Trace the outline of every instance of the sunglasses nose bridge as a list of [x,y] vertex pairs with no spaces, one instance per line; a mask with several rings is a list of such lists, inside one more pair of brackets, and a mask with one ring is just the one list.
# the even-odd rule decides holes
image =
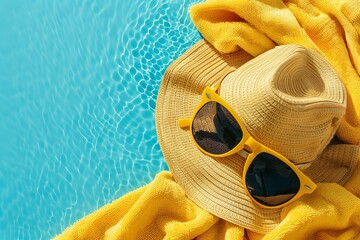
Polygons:
[[250,153],[255,152],[256,152],[260,149],[260,145],[256,140],[251,137],[247,138],[244,144],[244,149]]

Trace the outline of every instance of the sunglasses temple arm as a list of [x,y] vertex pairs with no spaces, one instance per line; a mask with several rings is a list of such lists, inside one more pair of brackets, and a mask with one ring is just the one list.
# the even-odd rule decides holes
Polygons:
[[185,128],[190,126],[191,122],[191,118],[182,118],[178,120],[178,124],[180,128]]
[[212,88],[214,92],[216,92],[220,86],[220,85],[222,81],[223,80],[220,80],[213,85],[210,87]]

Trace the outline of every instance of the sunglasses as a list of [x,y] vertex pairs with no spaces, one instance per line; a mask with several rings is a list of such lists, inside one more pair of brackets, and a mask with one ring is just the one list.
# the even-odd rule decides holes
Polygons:
[[204,153],[210,156],[217,157],[225,157],[237,153],[246,159],[243,171],[243,184],[248,195],[257,204],[265,208],[278,208],[290,204],[305,194],[310,194],[317,188],[316,184],[301,171],[295,164],[279,153],[258,142],[252,137],[239,117],[229,104],[224,101],[216,92],[219,85],[212,87],[206,87],[202,94],[202,100],[195,110],[191,118],[187,118],[179,119],[178,123],[181,128],[189,127],[194,141],[197,147]]

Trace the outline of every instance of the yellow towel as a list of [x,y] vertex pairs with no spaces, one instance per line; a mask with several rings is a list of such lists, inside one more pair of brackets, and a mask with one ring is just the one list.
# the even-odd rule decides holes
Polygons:
[[336,135],[344,142],[360,145],[360,20],[360,1],[346,0],[257,0],[209,0],[194,6],[190,10],[190,14],[193,21],[200,33],[221,52],[232,52],[241,48],[255,56],[272,48],[276,45],[295,43],[299,44],[322,53],[338,72],[348,91],[348,97],[347,112]]
[[[200,208],[187,198],[181,187],[174,182],[171,173],[165,172],[158,174],[154,181],[146,186],[134,191],[88,215],[67,229],[54,239],[117,239],[124,240],[161,239],[184,240],[217,240],[248,239],[252,240],[295,239],[360,239],[360,164],[358,164],[353,176],[344,187],[328,183],[320,184],[313,194],[304,196],[296,202],[284,208],[281,215],[282,221],[278,226],[266,235],[261,235],[251,232],[220,219]],[[360,82],[359,78],[360,66],[360,3],[349,0],[288,1],[264,0],[260,1],[250,0],[210,0],[192,7],[190,13],[195,24],[204,37],[214,45],[220,52],[231,52],[242,48],[255,56],[279,44],[296,43],[321,52],[336,69],[346,86],[348,93],[348,109],[337,135],[344,141],[360,145]]]
[[187,198],[181,187],[174,182],[171,173],[167,172],[163,172],[158,174],[154,181],[146,186],[128,194],[108,205],[85,217],[63,232],[62,234],[55,238],[56,240],[81,239],[99,239],[140,240],[169,239],[173,240],[192,239],[196,238],[200,240],[237,239],[243,239],[244,233],[244,229],[235,226],[217,218],[206,211],[200,208]]
[[185,240],[195,239],[200,240],[217,240],[248,239],[252,240],[295,239],[316,239],[320,240],[331,239],[360,239],[360,183],[360,165],[359,163],[355,173],[346,186],[350,191],[336,184],[319,184],[317,189],[312,195],[306,195],[296,202],[282,210],[282,222],[273,230],[264,236],[246,230],[240,227],[217,218],[206,211],[200,208],[187,198],[183,190],[173,179],[171,173],[167,172],[159,173],[153,182],[146,186],[130,193],[85,217],[67,229],[60,235],[55,238],[56,240],[83,239],[154,240],[158,239]]

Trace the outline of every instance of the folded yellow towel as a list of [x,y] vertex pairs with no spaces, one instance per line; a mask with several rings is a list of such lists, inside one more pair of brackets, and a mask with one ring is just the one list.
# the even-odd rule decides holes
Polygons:
[[348,94],[347,112],[337,133],[338,137],[345,142],[360,145],[360,25],[360,2],[350,0],[288,0],[284,1],[276,0],[209,0],[191,7],[190,14],[193,21],[200,33],[221,52],[232,52],[241,48],[255,56],[268,50],[277,45],[296,43],[317,51],[323,54],[336,70],[347,88]]
[[163,172],[158,174],[154,181],[146,186],[130,193],[85,217],[63,232],[63,233],[54,239],[59,240],[64,239],[96,239],[143,240],[166,239],[176,240],[185,239],[194,239],[194,238],[206,240],[231,239],[242,239],[244,235],[244,229],[235,226],[217,218],[206,211],[200,208],[187,198],[181,187],[175,183],[170,172]]
[[[205,240],[216,240],[247,239],[253,240],[294,239],[360,239],[360,164],[358,164],[353,176],[346,184],[345,188],[335,184],[326,183],[320,184],[313,194],[307,195],[282,210],[282,222],[274,229],[265,235],[254,233],[220,219],[200,208],[187,198],[183,190],[173,179],[171,173],[165,172],[158,174],[154,181],[144,187],[132,192],[88,215],[67,229],[54,239],[117,239],[126,240],[157,239],[188,240],[192,239]],[[294,1],[258,0],[210,0],[192,7],[190,13],[195,24],[204,37],[214,45],[220,52],[232,52],[242,48],[255,56],[279,44],[296,43],[321,52],[339,73],[348,91],[348,111],[338,131],[338,136],[347,143],[360,144],[360,81],[359,77],[360,67],[360,5],[357,1],[345,0],[314,1],[304,0]]]
[[[256,240],[261,239],[265,240],[282,239],[345,239],[360,239],[360,187],[359,183],[360,171],[359,163],[355,173],[346,186],[350,191],[336,184],[319,184],[317,189],[312,195],[306,195],[296,202],[283,209],[282,214],[282,221],[280,225],[266,235],[261,235],[245,230],[240,227],[217,218],[206,211],[200,208],[187,198],[183,190],[173,179],[171,173],[167,172],[159,173],[153,182],[144,187],[130,193],[85,217],[67,229],[60,235],[55,240],[72,239],[76,240],[85,239],[154,240],[158,239],[185,240],[195,239],[200,240],[220,240],[245,239]],[[357,195],[352,194],[350,190]]]

